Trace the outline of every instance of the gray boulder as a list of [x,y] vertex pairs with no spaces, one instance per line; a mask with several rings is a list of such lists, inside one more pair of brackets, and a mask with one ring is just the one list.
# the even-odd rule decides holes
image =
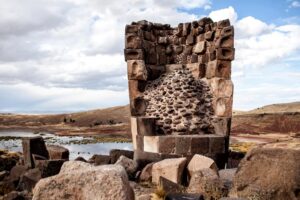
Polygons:
[[123,167],[126,171],[129,177],[134,177],[135,172],[136,172],[138,167],[137,162],[122,155],[122,156],[119,157],[119,158],[115,164],[115,165],[119,165]]
[[131,188],[124,168],[118,165],[110,165],[94,166],[88,163],[77,161],[70,161],[64,163],[59,174],[48,178],[42,179],[38,182],[33,191],[33,200],[48,199],[46,200],[66,199],[89,200],[133,200],[134,196],[132,188]]
[[239,166],[233,181],[233,187],[230,192],[230,196],[235,197],[242,197],[248,199],[280,200],[293,200],[300,199],[300,148],[290,142],[283,144],[271,144],[252,149],[241,162]]

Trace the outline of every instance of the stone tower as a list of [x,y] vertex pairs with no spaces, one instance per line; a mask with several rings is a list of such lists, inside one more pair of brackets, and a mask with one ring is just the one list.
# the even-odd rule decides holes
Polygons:
[[127,63],[131,117],[131,127],[134,150],[138,152],[146,152],[162,154],[185,156],[200,154],[208,156],[216,160],[219,167],[223,167],[227,157],[232,112],[233,90],[233,84],[231,80],[231,62],[234,58],[234,30],[228,19],[214,23],[210,18],[204,18],[200,20],[187,23],[180,23],[175,29],[166,24],[160,24],[144,21],[134,22],[125,28],[125,48],[124,52]]

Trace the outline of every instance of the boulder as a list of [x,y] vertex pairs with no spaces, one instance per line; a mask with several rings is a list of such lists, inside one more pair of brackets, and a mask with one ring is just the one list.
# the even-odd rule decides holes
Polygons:
[[0,150],[0,171],[7,170],[5,171],[9,171],[17,164],[18,160],[19,162],[20,154],[15,152],[10,152],[6,150]]
[[152,198],[151,199],[151,194],[145,194],[137,196],[136,200],[151,200]]
[[69,150],[66,148],[62,146],[56,145],[47,145],[47,149],[49,154],[50,159],[62,159],[69,160]]
[[111,159],[109,155],[98,155],[96,154],[92,156],[88,161],[90,163],[92,163],[97,166],[100,165],[110,164],[110,161]]
[[146,165],[153,162],[157,162],[168,158],[177,158],[181,157],[181,155],[173,154],[155,153],[146,152],[138,150],[137,150],[135,151],[134,152],[134,160],[137,161],[139,169],[143,169]]
[[42,137],[38,136],[39,137],[33,137],[23,138],[22,141],[23,153],[24,161],[25,165],[31,168],[34,168],[34,161],[32,155],[33,154],[34,154],[38,155],[47,159],[49,159],[49,154],[46,147],[45,143]]
[[300,148],[296,146],[293,148],[291,144],[287,143],[276,146],[271,146],[276,144],[270,144],[255,148],[251,150],[246,154],[245,158],[241,161],[233,181],[233,186],[229,196],[236,197],[242,197],[248,199],[259,197],[260,199],[269,200],[279,200],[286,199],[284,200],[300,199]]
[[174,182],[179,184],[181,183],[183,171],[185,167],[187,160],[186,158],[173,158],[169,159],[166,159],[153,164],[152,169],[152,182],[157,184],[159,183],[159,179],[161,176]]
[[84,158],[80,156],[74,159],[74,161],[77,161],[86,162],[88,161]]
[[233,179],[235,175],[237,168],[234,168],[230,169],[224,169],[219,171],[219,175],[221,180],[226,188],[229,190],[231,189],[232,185]]
[[25,174],[28,169],[28,167],[21,165],[17,165],[15,166],[11,169],[9,177],[8,177],[10,181],[14,182],[15,184],[16,185],[17,185],[21,176]]
[[1,181],[6,177],[10,174],[9,173],[8,171],[1,171],[0,174],[0,181]]
[[108,165],[94,166],[88,163],[77,161],[70,161],[64,163],[59,174],[58,175],[43,179],[39,181],[33,191],[33,200],[48,199],[46,200],[66,199],[89,200],[134,200],[134,195],[132,189],[129,184],[129,182],[124,168],[118,165]]
[[196,154],[192,157],[192,158],[187,167],[190,176],[191,176],[196,172],[203,169],[209,168],[213,170],[217,173],[218,173],[218,168],[213,159],[210,158],[202,155]]
[[117,149],[114,149],[110,150],[110,151],[109,155],[111,159],[111,164],[114,164],[119,158],[119,157],[123,155],[124,156],[128,158],[133,159],[134,153],[133,151],[125,150]]
[[219,177],[215,170],[209,168],[205,168],[194,172],[192,176],[188,187],[187,190],[188,193],[200,193],[204,195],[205,199],[218,199],[227,196],[228,191],[227,191]]
[[17,188],[19,189],[17,190],[26,190],[30,192],[31,192],[35,185],[42,177],[42,175],[40,169],[36,168],[32,169],[30,169],[23,175],[21,177]]
[[14,184],[13,182],[8,180],[3,180],[5,181],[0,181],[0,197],[11,192],[12,191],[14,191],[16,189]]
[[181,185],[173,182],[163,177],[160,177],[159,182],[159,187],[165,191],[167,193],[182,193],[184,191],[184,187]]
[[13,191],[3,196],[2,199],[0,196],[0,200],[31,200],[32,198],[31,194],[26,191],[20,191],[22,192],[15,191]]
[[138,168],[136,161],[133,160],[126,157],[122,155],[122,156],[119,157],[119,158],[115,164],[116,165],[121,165],[125,169],[127,173],[130,178],[134,177],[135,172],[137,171],[137,166]]
[[143,169],[139,177],[139,181],[142,182],[150,182],[152,179],[152,167],[154,163],[150,163],[146,165]]
[[59,173],[61,168],[63,164],[66,160],[62,159],[58,160],[40,160],[36,163],[36,167],[40,169],[42,178],[44,178],[55,175]]

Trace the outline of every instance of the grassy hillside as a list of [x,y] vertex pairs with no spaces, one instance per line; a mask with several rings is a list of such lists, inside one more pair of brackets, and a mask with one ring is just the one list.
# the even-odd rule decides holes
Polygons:
[[238,114],[256,114],[273,113],[277,113],[294,112],[300,112],[300,102],[293,102],[291,103],[273,104],[264,106],[256,109],[245,112],[237,113]]
[[[115,133],[113,132],[130,135],[130,129],[129,122],[130,116],[129,105],[124,106],[120,106],[103,109],[92,110],[90,111],[67,114],[49,115],[26,115],[0,114],[0,128],[20,128],[39,129],[43,126],[43,130],[53,130],[53,132],[60,132],[57,134],[64,134],[69,131],[75,134],[93,133],[97,134],[106,133]],[[293,103],[268,105],[249,111],[235,111],[233,115],[232,126],[232,134],[247,133],[252,134],[275,133],[281,133],[300,132],[300,102],[295,102]]]

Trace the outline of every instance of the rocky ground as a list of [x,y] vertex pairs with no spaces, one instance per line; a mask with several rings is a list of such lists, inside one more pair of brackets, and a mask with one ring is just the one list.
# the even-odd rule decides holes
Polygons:
[[294,138],[290,140],[266,144],[261,144],[249,150],[247,154],[230,151],[228,160],[227,169],[218,169],[213,159],[200,155],[195,155],[191,157],[151,155],[154,153],[145,153],[138,157],[132,151],[118,150],[111,150],[109,155],[94,155],[88,160],[79,157],[73,161],[68,161],[69,151],[61,146],[46,146],[41,137],[23,140],[23,155],[2,150],[0,157],[0,199],[10,200],[25,199],[32,199],[37,200],[46,199],[109,200],[150,200],[169,199],[212,200],[216,199],[229,200],[255,199],[262,200],[292,200],[300,199],[300,138]]

